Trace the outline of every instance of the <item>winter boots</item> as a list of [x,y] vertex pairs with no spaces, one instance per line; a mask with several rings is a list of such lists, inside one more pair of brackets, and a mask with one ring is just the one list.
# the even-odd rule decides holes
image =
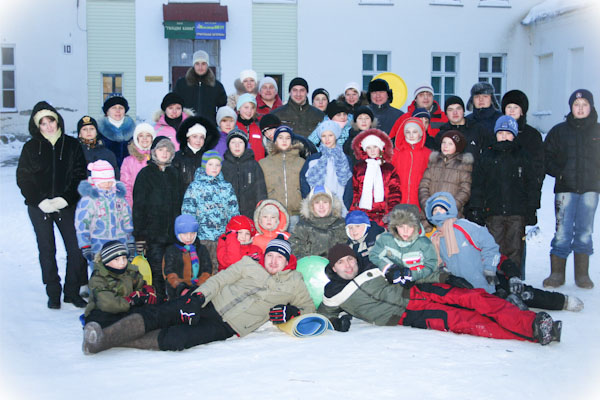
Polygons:
[[593,289],[594,285],[590,278],[588,273],[589,267],[589,255],[585,254],[575,253],[574,256],[575,278],[575,282],[578,287],[588,289]]
[[551,275],[542,282],[544,287],[556,288],[562,286],[565,282],[565,277],[566,259],[559,257],[555,254],[551,254]]
[[140,314],[132,314],[103,329],[97,322],[91,322],[85,325],[84,330],[84,336],[82,349],[85,354],[94,354],[113,347],[121,346],[136,339],[141,338],[145,333],[145,326],[143,318]]
[[562,326],[562,321],[553,321],[551,316],[545,312],[539,312],[536,316],[533,323],[533,338],[538,341],[542,345],[546,345],[553,341],[561,342],[560,341]]
[[584,305],[583,301],[578,298],[573,296],[569,296],[565,295],[565,299],[564,303],[563,310],[575,312],[578,312],[584,309]]
[[147,333],[143,336],[133,340],[120,345],[122,347],[141,349],[148,350],[159,350],[158,340],[158,336],[161,331],[157,329]]

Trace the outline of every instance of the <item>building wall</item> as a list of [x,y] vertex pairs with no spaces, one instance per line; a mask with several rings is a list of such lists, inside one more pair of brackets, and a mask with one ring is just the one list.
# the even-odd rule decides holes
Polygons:
[[[75,130],[77,121],[87,110],[87,101],[86,84],[87,79],[86,58],[85,8],[83,4],[77,5],[73,0],[57,0],[50,2],[42,2],[34,0],[25,0],[17,2],[5,2],[0,13],[0,44],[15,46],[15,64],[16,112],[1,112],[0,117],[0,130],[4,134],[28,135],[27,125],[31,110],[38,101],[45,100],[55,106],[64,118],[67,132]],[[64,45],[71,45],[71,54],[64,54]]]
[[137,98],[136,93],[136,33],[135,0],[87,0],[88,87],[88,98],[89,114],[95,118],[103,116],[102,108],[103,100],[102,73],[122,73],[123,79],[122,91],[124,96],[128,101],[130,108],[127,114],[135,120],[137,111],[136,102]]

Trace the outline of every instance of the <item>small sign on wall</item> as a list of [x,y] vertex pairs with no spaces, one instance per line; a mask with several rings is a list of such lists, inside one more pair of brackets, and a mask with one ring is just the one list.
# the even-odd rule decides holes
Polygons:
[[72,54],[73,49],[71,44],[63,44],[63,54],[68,55]]
[[145,76],[145,82],[163,82],[163,76]]

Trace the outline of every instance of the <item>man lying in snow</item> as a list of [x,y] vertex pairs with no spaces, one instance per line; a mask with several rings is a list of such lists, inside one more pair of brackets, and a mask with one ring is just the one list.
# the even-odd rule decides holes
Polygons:
[[128,347],[158,350],[181,350],[213,341],[224,340],[234,335],[242,337],[254,331],[270,319],[274,323],[282,323],[298,315],[315,311],[314,305],[300,273],[296,271],[296,258],[292,255],[289,243],[281,236],[269,242],[260,264],[249,257],[244,257],[238,262],[210,278],[194,291],[175,300],[153,307],[144,307],[136,314],[130,315],[103,329],[95,322],[88,323],[84,328],[83,353],[96,353],[114,347]]

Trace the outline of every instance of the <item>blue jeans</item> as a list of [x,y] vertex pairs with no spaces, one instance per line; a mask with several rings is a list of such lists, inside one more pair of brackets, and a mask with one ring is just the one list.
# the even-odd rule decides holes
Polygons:
[[593,254],[593,247],[592,238],[594,217],[598,203],[599,195],[597,192],[588,192],[581,194],[569,192],[555,194],[556,233],[551,243],[551,253],[566,259],[572,251],[576,253],[589,255]]

